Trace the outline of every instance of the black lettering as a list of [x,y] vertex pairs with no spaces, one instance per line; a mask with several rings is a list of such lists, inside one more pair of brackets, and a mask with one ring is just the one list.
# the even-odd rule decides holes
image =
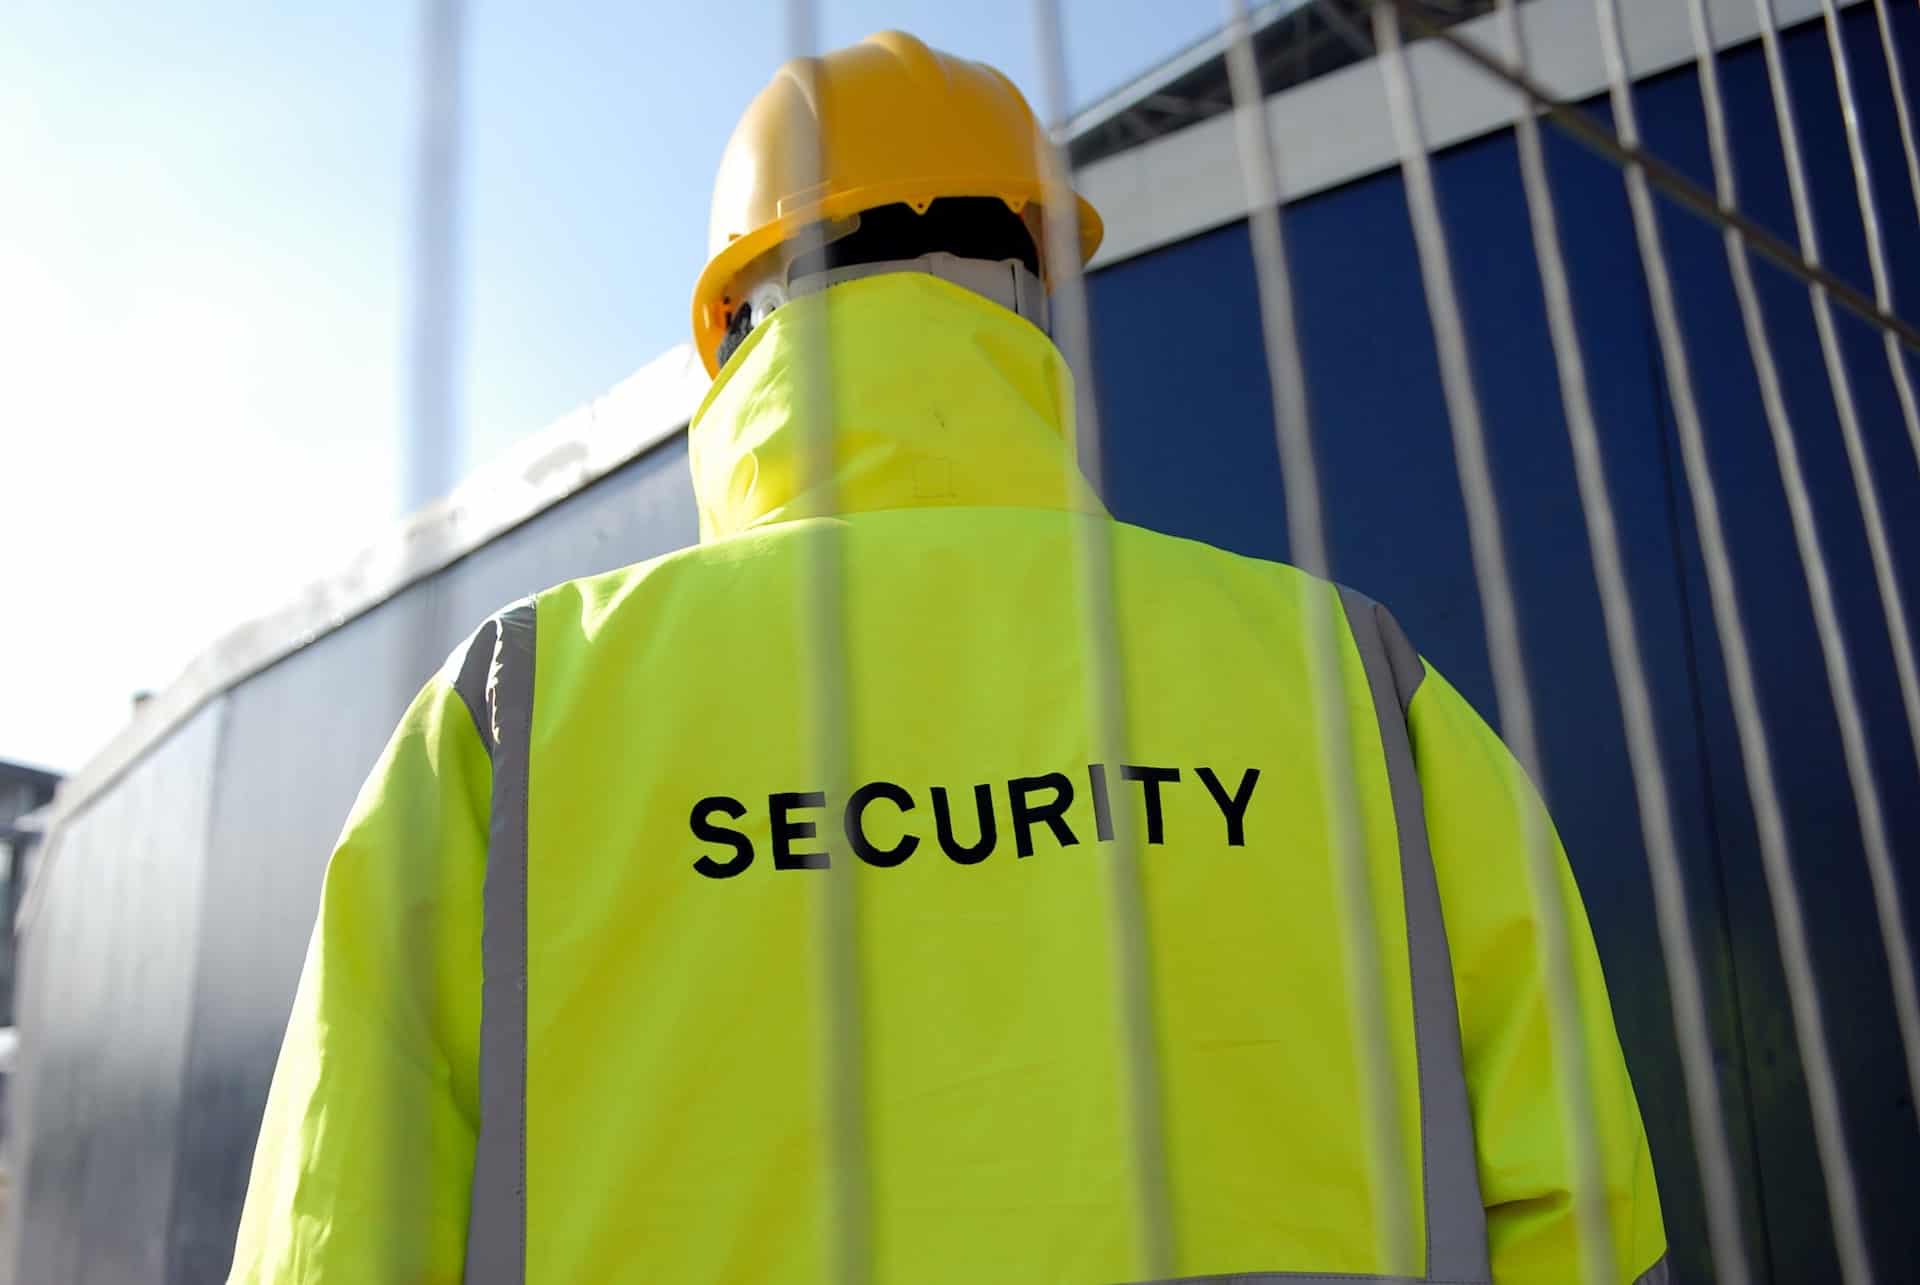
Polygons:
[[746,814],[747,808],[739,800],[726,796],[710,796],[695,803],[690,816],[690,826],[695,837],[708,842],[726,844],[734,849],[735,857],[723,862],[703,853],[692,865],[702,875],[716,879],[730,878],[745,871],[755,858],[752,843],[746,835],[729,827],[716,824],[708,818],[717,811],[737,820]]
[[1106,765],[1099,763],[1089,764],[1089,777],[1096,824],[1097,838],[1101,841],[1113,841],[1114,833]]
[[1245,769],[1239,786],[1230,798],[1213,771],[1205,766],[1196,769],[1198,775],[1221,811],[1226,822],[1228,846],[1244,846],[1244,822],[1245,814],[1260,773],[1258,768]]
[[[1074,799],[1071,780],[1062,773],[1054,772],[1037,777],[1015,778],[1008,782],[1012,828],[1015,834],[1017,857],[1031,856],[1034,850],[1031,834],[1032,824],[1037,821],[1046,823],[1061,847],[1075,845],[1078,841],[1063,817]],[[1030,803],[1027,796],[1036,789],[1052,789],[1055,793],[1053,799],[1037,806]]]
[[871,865],[888,869],[901,864],[915,851],[920,841],[918,836],[907,834],[891,849],[877,849],[867,838],[862,828],[862,815],[867,804],[875,798],[883,798],[896,805],[902,813],[913,810],[914,802],[909,792],[901,786],[886,781],[876,781],[861,786],[852,793],[845,810],[844,827],[850,846],[857,857]]
[[1121,772],[1123,779],[1140,781],[1143,785],[1147,818],[1147,843],[1152,844],[1164,844],[1164,835],[1159,787],[1163,783],[1177,782],[1181,774],[1178,769],[1128,765],[1122,765]]
[[794,852],[791,845],[794,840],[815,838],[817,831],[816,821],[791,820],[788,815],[791,810],[799,808],[821,808],[825,806],[825,793],[817,792],[779,793],[769,795],[774,865],[779,870],[828,868],[830,861],[827,852]]
[[959,846],[954,835],[947,792],[943,787],[932,787],[931,792],[938,841],[946,856],[955,862],[964,865],[977,864],[991,854],[996,844],[997,832],[990,785],[980,784],[973,787],[980,839],[970,847]]

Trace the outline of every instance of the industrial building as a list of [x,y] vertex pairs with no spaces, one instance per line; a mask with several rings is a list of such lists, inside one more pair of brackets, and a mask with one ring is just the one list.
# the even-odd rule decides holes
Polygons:
[[[696,357],[680,347],[488,467],[279,611],[222,637],[59,791],[31,892],[19,911],[21,1067],[14,1090],[12,1269],[17,1282],[207,1282],[226,1272],[258,1122],[334,834],[408,697],[470,628],[503,604],[553,583],[650,557],[696,540],[684,430],[708,383]],[[1665,369],[1620,167],[1549,130],[1547,155],[1676,816],[1751,1259],[1761,1280],[1836,1279],[1826,1194]],[[1513,93],[1430,40],[1411,48],[1511,552],[1549,800],[1590,912],[1653,1148],[1678,1280],[1710,1279],[1704,1211],[1634,789],[1516,157]],[[1337,578],[1389,604],[1426,657],[1491,718],[1494,685],[1435,345],[1379,65],[1278,6],[1261,11],[1269,115],[1285,193],[1291,272]],[[1265,558],[1289,556],[1271,392],[1222,41],[1192,49],[1072,122],[1079,183],[1106,217],[1107,239],[1089,279],[1100,475],[1116,518]],[[1719,229],[1666,203],[1659,211],[1769,724],[1872,1255],[1888,1280],[1920,1262],[1920,1138],[1894,1018],[1885,953],[1812,613]],[[1861,518],[1804,284],[1763,267],[1761,297],[1854,665],[1910,920],[1920,908],[1920,789]],[[1871,279],[1827,31],[1817,0],[1775,0],[1827,266],[1854,283]],[[1647,151],[1711,188],[1705,121],[1685,6],[1674,0],[1621,2]],[[1717,0],[1710,7],[1747,214],[1791,242],[1796,227],[1752,3]],[[1893,300],[1920,300],[1920,234],[1874,4],[1838,6],[1889,250]],[[1896,556],[1920,566],[1920,473],[1878,331],[1843,317],[1841,340]],[[1538,80],[1605,122],[1607,77],[1590,0],[1530,0],[1523,7]],[[1920,84],[1920,10],[1898,4],[1889,19],[1907,84]],[[1493,17],[1454,29],[1499,49]]]
[[[51,801],[61,777],[56,773],[21,763],[0,760],[0,891],[0,904],[6,907],[10,919],[18,908],[19,895],[25,884],[32,851],[40,835],[30,815]],[[0,1028],[13,1025],[15,961],[15,938],[10,933],[0,944]]]
[[[61,779],[58,774],[22,763],[0,760],[0,907],[5,907],[10,923],[17,911],[40,830],[33,814],[50,802]],[[8,1140],[12,1101],[11,1094],[17,1039],[14,1027],[14,1005],[18,938],[10,932],[0,942],[0,1220],[5,1218],[13,1190],[16,1165]]]

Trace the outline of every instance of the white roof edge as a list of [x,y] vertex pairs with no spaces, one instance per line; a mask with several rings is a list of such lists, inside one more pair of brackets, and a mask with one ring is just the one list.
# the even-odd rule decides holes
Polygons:
[[[1228,112],[1093,163],[1076,172],[1076,187],[1103,215],[1106,239],[1089,267],[1099,269],[1245,217],[1249,209],[1241,177],[1234,113]],[[1273,95],[1265,101],[1284,200],[1297,200],[1399,164],[1379,60],[1370,58]],[[1408,45],[1409,64],[1428,145],[1436,150],[1510,127],[1516,108],[1515,93],[1435,40]],[[1581,100],[1606,90],[1608,83],[1592,0],[1532,0],[1518,7],[1533,77],[1562,100]],[[1695,57],[1686,6],[1671,0],[1620,0],[1629,65],[1636,80],[1677,68]],[[1758,20],[1752,0],[1709,0],[1710,25],[1720,50],[1745,43],[1758,36]],[[1452,31],[1491,50],[1505,50],[1497,12],[1455,26]],[[1771,0],[1783,29],[1820,15],[1822,0]],[[1846,8],[1864,0],[1838,0]]]
[[[1115,117],[1131,110],[1158,90],[1224,53],[1229,43],[1228,29],[1224,26],[1105,94],[1073,115],[1057,132],[1070,141],[1109,122]],[[1257,32],[1310,4],[1314,0],[1266,0],[1254,7],[1249,17],[1249,30]]]
[[682,431],[709,387],[709,378],[690,344],[673,347],[600,396],[526,438],[461,482],[451,493],[403,519],[349,559],[339,571],[309,583],[285,605],[230,629],[194,658],[174,680],[150,698],[120,732],[59,786],[53,802],[35,813],[47,833],[77,812],[212,699],[527,521]]

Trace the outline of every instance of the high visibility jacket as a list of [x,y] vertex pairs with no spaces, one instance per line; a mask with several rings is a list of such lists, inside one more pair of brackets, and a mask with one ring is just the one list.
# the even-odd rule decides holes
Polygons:
[[[1570,1136],[1596,1142],[1605,1259],[1620,1282],[1665,1280],[1664,1236],[1649,1154],[1586,920],[1556,840],[1550,862],[1577,990],[1578,1049],[1555,1043],[1526,856],[1536,796],[1497,739],[1374,604],[1288,568],[1112,522],[1073,465],[1069,375],[1044,334],[958,286],[903,273],[859,280],[782,307],[725,369],[690,428],[700,545],[540,593],[490,619],[419,694],[365,785],[335,852],[262,1127],[231,1280],[238,1282],[1121,1282],[1171,1278],[1569,1282],[1581,1278]],[[1574,1057],[1585,1058],[1585,1101],[1562,1101]],[[828,406],[831,453],[803,424]],[[1204,424],[1170,425],[1205,450]]]

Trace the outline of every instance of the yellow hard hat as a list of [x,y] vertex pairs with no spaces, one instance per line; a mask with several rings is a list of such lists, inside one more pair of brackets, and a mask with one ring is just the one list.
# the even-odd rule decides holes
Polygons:
[[[809,225],[899,202],[921,212],[942,197],[999,197],[1017,214],[1045,201],[1041,151],[1047,144],[1039,123],[1017,87],[995,68],[935,50],[906,33],[887,31],[821,57],[786,63],[752,102],[731,135],[716,177],[710,217],[710,257],[695,286],[692,311],[696,345],[710,374],[717,373],[717,355],[741,271]],[[1089,260],[1102,238],[1102,223],[1093,206],[1077,195],[1082,264]]]

